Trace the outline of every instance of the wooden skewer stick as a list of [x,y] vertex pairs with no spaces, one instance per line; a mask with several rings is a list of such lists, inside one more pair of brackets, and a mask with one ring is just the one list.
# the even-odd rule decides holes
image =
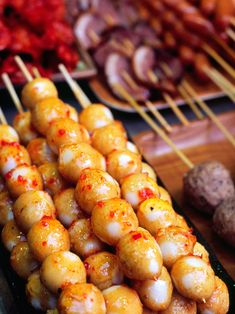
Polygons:
[[96,31],[90,30],[88,33],[89,38],[91,39],[94,44],[98,44],[100,41],[100,37],[94,32]]
[[25,64],[22,59],[18,56],[15,56],[14,58],[17,64],[24,75],[27,81],[29,82],[33,80],[33,78],[31,74],[27,68]]
[[115,40],[113,39],[111,39],[110,42],[111,46],[115,49],[117,49],[122,52],[122,53],[128,57],[130,57],[131,56],[133,52],[128,48],[123,46]]
[[226,87],[231,93],[232,94],[234,95],[235,91],[235,85],[234,85],[223,75],[217,70],[215,68],[210,71],[215,74],[218,78],[220,80],[225,83],[223,84],[227,86]]
[[63,75],[66,81],[73,92],[76,98],[83,108],[85,108],[92,104],[91,103],[91,102],[80,87],[72,78],[69,73],[65,66],[62,64],[61,63],[58,67],[60,71]]
[[224,69],[227,73],[231,75],[231,77],[235,78],[235,71],[219,54],[213,49],[207,45],[205,44],[203,47],[204,50]]
[[235,41],[235,32],[230,28],[226,30],[227,35],[234,41]]
[[215,34],[213,37],[213,38],[218,45],[220,45],[220,46],[227,54],[229,56],[235,61],[235,53],[233,49],[226,44],[227,43],[223,41],[219,36]]
[[103,17],[104,21],[110,26],[116,25],[115,24],[115,20],[112,16],[112,15],[106,13]]
[[153,103],[149,101],[145,102],[146,107],[148,108],[157,120],[163,127],[166,131],[170,133],[172,132],[172,128],[163,116],[159,111],[158,109],[154,107]]
[[35,78],[40,78],[41,76],[41,75],[37,67],[33,67],[32,69],[33,75],[34,73]]
[[18,96],[12,83],[7,73],[3,73],[5,74],[2,74],[2,79],[11,97],[13,102],[19,113],[23,113],[24,112],[23,107]]
[[3,112],[1,106],[0,108],[0,121],[3,125],[4,124],[8,125],[6,118]]
[[128,72],[124,71],[122,71],[121,75],[122,77],[126,82],[133,90],[137,90],[138,89],[138,85],[137,84],[129,74]]
[[157,134],[171,147],[178,156],[186,165],[190,169],[194,167],[193,163],[192,163],[184,153],[177,148],[177,147],[161,128],[157,125],[154,121],[143,109],[133,98],[129,93],[127,93],[125,89],[119,84],[114,84],[113,87],[129,104],[133,107]]
[[219,120],[212,110],[211,110],[205,102],[200,99],[196,92],[186,80],[184,80],[182,84],[183,84],[185,88],[192,97],[196,100],[198,104],[206,113],[210,118],[216,125],[221,131],[231,144],[235,147],[235,139],[233,136],[224,126]]
[[232,17],[230,20],[230,24],[234,26],[235,26],[235,17]]
[[[164,99],[168,104],[175,114],[179,120],[183,125],[187,126],[190,124],[188,119],[187,119],[183,113],[178,107],[173,99],[169,94],[165,93],[162,94]],[[157,76],[156,75],[153,71],[149,70],[147,74],[148,75],[150,80],[154,83],[156,83],[159,81]]]

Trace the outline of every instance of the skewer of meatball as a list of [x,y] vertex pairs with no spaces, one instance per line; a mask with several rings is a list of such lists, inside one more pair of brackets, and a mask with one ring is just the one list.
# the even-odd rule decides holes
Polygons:
[[[86,182],[84,183],[88,183],[89,182],[88,178],[86,177],[89,173],[89,171],[87,170],[83,170],[84,172],[86,171],[85,175],[84,177],[83,172],[80,176],[81,182],[81,184],[83,184],[82,181],[85,180]],[[153,190],[151,195],[151,188],[148,189],[146,194],[146,190],[144,191],[144,195],[141,196],[143,197],[147,197],[145,196],[153,195],[155,193]],[[156,268],[157,267],[156,260],[154,265],[156,265],[151,268],[152,273],[157,271]],[[135,241],[141,238],[139,233],[137,233],[137,235],[132,238],[135,240]],[[90,179],[91,180],[94,178],[94,173],[96,173],[97,171],[94,170],[93,174]],[[155,256],[159,256],[159,249],[157,249],[155,254],[158,254]],[[89,199],[89,202],[85,203],[86,204],[91,204],[92,199]],[[124,261],[125,259],[125,249],[123,252],[121,249],[121,251],[124,255]],[[95,179],[99,177],[102,173],[102,171],[100,171],[101,173],[98,175],[98,173],[97,173],[98,177],[95,177]],[[87,186],[88,188],[91,184],[91,183],[89,184],[85,184],[85,188]],[[39,254],[39,256],[41,256],[40,253],[41,252],[36,252],[33,254]],[[108,185],[112,183],[109,180],[106,184]],[[88,189],[87,193],[91,193],[90,189]],[[50,222],[50,220],[46,220],[46,224]],[[146,273],[146,276],[149,276],[148,270]],[[150,236],[150,243],[152,243],[151,240],[152,239]],[[37,226],[40,230],[40,226],[41,225]],[[95,180],[95,181],[94,185],[96,182],[97,180]],[[106,181],[107,179],[105,175]],[[94,181],[90,181],[90,182],[94,182]],[[87,188],[83,189],[86,190],[86,189]],[[121,246],[120,246],[121,248],[123,247]],[[126,272],[128,272],[127,269]],[[135,273],[134,276],[136,276]],[[84,202],[83,198],[82,199]],[[35,228],[37,229],[36,226]],[[148,248],[147,246],[146,249]],[[42,257],[37,257],[40,258]],[[151,258],[150,261],[151,263]],[[88,182],[86,181],[88,180]],[[102,205],[101,203],[100,205]],[[147,236],[146,234],[145,236]],[[79,185],[80,187],[80,184]],[[151,245],[150,246],[151,248]],[[43,253],[43,250],[42,251]],[[160,264],[160,261],[159,262]],[[62,303],[63,305],[63,302]]]

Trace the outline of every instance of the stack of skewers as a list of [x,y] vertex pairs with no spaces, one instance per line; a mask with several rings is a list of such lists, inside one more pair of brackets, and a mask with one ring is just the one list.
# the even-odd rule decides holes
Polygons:
[[[155,174],[151,167],[143,163],[136,147],[127,141],[126,133],[121,123],[114,120],[108,108],[100,104],[91,104],[62,66],[61,68],[84,108],[79,116],[75,110],[58,99],[57,90],[51,81],[41,78],[33,78],[18,58],[18,63],[29,82],[24,87],[22,93],[23,104],[31,111],[25,112],[6,75],[5,80],[20,113],[13,122],[17,132],[7,124],[2,113],[1,123],[0,171],[2,176],[1,187],[2,205],[1,210],[2,242],[11,253],[10,261],[13,268],[19,276],[27,280],[26,291],[29,301],[35,308],[54,313],[56,306],[59,313],[193,313],[204,313],[209,311],[217,313],[228,313],[229,299],[226,285],[216,276],[211,268],[207,251],[199,243],[184,219],[174,211],[169,193],[157,184]],[[193,169],[193,165],[183,153],[179,151],[164,132],[154,124],[149,117],[120,85],[116,84],[114,88],[137,109],[156,131],[176,152],[189,167]],[[19,144],[19,137],[27,148]],[[228,182],[229,176],[220,180]]]

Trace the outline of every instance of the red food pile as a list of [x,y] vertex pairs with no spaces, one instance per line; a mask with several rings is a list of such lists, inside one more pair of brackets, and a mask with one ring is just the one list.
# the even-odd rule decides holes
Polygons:
[[14,82],[21,82],[23,79],[22,75],[15,63],[14,58],[16,54],[20,55],[26,63],[29,69],[35,66],[39,69],[40,73],[45,76],[51,76],[52,73],[58,72],[57,68],[58,62],[63,62],[70,71],[75,68],[79,58],[75,43],[73,32],[69,24],[65,20],[65,6],[63,0],[0,0],[0,73],[7,72],[11,77]]

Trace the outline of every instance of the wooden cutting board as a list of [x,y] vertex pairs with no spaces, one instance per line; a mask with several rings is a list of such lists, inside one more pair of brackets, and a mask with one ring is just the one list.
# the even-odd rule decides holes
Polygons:
[[[182,187],[182,178],[184,174],[188,169],[183,163],[159,137],[153,131],[148,131],[136,135],[133,139],[136,144],[147,161],[152,165],[170,193],[185,213],[192,221],[212,248],[220,261],[231,277],[235,280],[235,250],[223,242],[212,230],[212,218],[189,207],[183,198]],[[210,120],[206,120],[193,122],[188,127],[182,126],[174,126],[173,131],[170,136],[177,146],[183,150],[193,163],[199,163],[208,160],[219,160],[230,170],[235,183],[235,149],[224,137],[214,124]],[[218,116],[222,123],[235,135],[235,111]]]

